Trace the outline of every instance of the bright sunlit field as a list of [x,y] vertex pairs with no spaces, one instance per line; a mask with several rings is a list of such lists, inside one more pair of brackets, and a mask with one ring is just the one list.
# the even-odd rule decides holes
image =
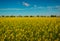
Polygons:
[[46,18],[42,17],[20,17],[22,18],[18,17],[13,18],[11,17],[4,17],[2,18],[1,16],[0,21],[0,41],[60,41],[60,18],[52,17],[47,18],[45,17]]

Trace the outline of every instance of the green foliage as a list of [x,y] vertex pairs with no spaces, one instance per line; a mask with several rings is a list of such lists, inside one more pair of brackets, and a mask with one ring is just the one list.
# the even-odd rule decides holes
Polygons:
[[10,17],[16,17],[12,15],[11,15]]
[[38,14],[36,17],[40,17]]
[[56,17],[56,15],[51,15],[51,17]]
[[30,17],[35,17],[31,15],[30,15]]
[[16,17],[24,17],[20,15],[18,16]]
[[26,16],[23,17],[30,17],[26,15]]

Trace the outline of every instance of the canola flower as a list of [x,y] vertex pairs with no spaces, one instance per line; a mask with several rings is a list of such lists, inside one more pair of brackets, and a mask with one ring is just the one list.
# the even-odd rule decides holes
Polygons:
[[29,18],[31,17],[24,18],[26,17],[20,18],[21,17],[14,18],[10,17],[12,18],[6,18],[8,17],[4,18],[0,18],[0,41],[60,41],[60,18],[52,17],[54,18],[48,17],[50,18],[46,18],[42,17],[44,18],[41,17],[37,18],[39,17],[35,17]]

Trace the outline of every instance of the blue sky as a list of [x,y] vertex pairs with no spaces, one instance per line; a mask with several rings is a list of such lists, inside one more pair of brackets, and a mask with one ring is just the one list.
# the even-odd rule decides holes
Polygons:
[[0,15],[60,15],[60,0],[0,0]]

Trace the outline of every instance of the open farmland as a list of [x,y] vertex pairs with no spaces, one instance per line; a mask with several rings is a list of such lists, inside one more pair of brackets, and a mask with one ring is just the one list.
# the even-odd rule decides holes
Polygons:
[[51,18],[52,17],[47,18],[45,17],[46,18],[42,17],[20,17],[22,18],[18,17],[13,18],[15,17],[11,18],[13,17],[1,17],[0,20],[0,41],[60,41],[60,18],[53,17]]

